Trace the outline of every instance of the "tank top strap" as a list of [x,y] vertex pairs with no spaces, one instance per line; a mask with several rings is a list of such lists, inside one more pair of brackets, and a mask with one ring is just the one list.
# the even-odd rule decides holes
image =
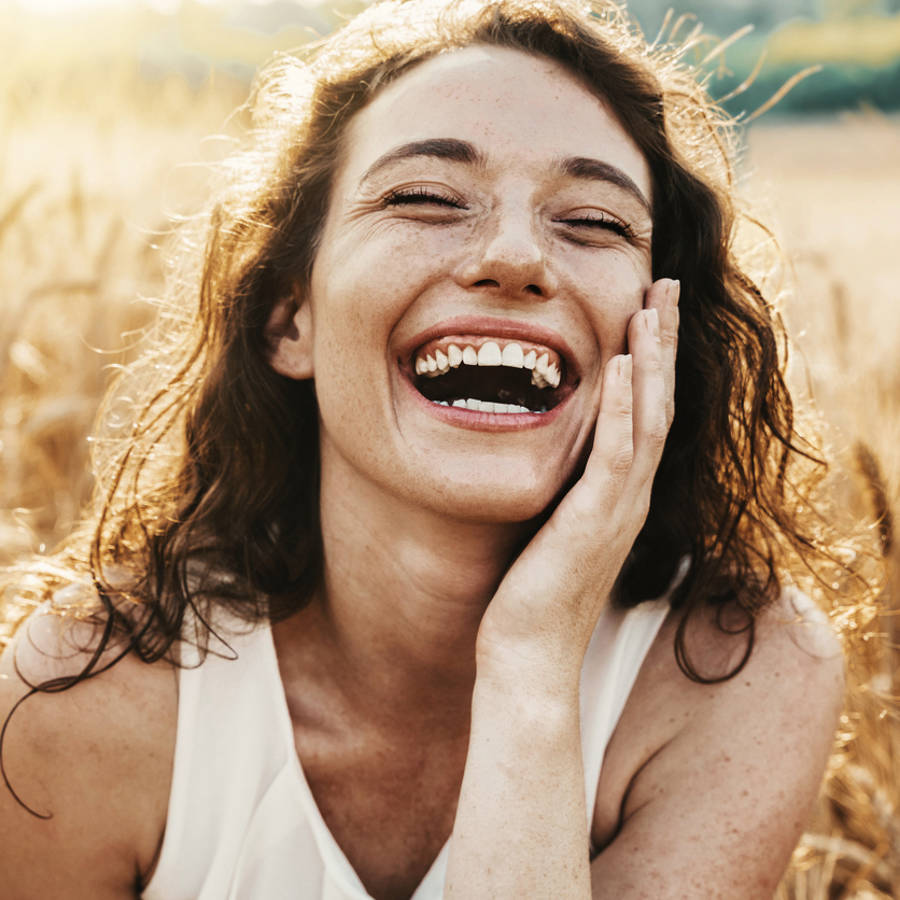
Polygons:
[[600,773],[607,746],[620,717],[646,656],[669,610],[668,598],[645,602],[630,610],[611,610],[601,619],[593,636],[583,664],[580,696],[582,751],[588,821],[592,822]]
[[643,602],[628,610],[609,605],[600,617],[585,656],[581,674],[580,698],[582,753],[585,781],[586,806],[589,826],[593,820],[597,787],[607,747],[649,650],[670,610],[670,597],[687,572],[689,561],[687,557],[682,559],[669,586],[661,597]]

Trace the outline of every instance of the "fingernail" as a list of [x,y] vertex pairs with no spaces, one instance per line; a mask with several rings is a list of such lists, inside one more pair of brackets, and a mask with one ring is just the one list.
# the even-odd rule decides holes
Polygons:
[[618,364],[618,373],[620,378],[627,384],[631,382],[632,374],[632,357],[630,353],[619,357]]
[[660,336],[659,317],[657,309],[653,308],[649,308],[644,311],[644,323],[651,335],[658,341]]
[[681,288],[680,280],[676,279],[671,279],[669,283],[668,292],[668,300],[672,305],[677,307],[680,297],[680,286]]

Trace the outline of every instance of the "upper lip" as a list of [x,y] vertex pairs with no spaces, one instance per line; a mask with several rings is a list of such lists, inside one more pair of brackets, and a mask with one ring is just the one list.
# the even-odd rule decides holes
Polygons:
[[569,380],[576,379],[579,373],[574,354],[568,344],[559,333],[545,326],[534,323],[490,317],[468,315],[446,319],[420,332],[406,342],[400,350],[401,363],[406,367],[410,367],[413,354],[417,349],[432,340],[450,335],[474,335],[512,340],[521,340],[543,345],[556,351],[565,361]]

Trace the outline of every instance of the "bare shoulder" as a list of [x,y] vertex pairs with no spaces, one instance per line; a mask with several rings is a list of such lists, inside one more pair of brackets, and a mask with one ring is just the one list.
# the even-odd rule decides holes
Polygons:
[[[595,896],[649,896],[770,897],[812,810],[833,740],[843,697],[843,653],[825,615],[800,593],[785,589],[779,601],[764,611],[755,622],[752,652],[738,674],[717,683],[700,683],[684,676],[672,651],[679,617],[671,615],[650,652],[610,744],[598,797],[617,792],[621,803],[614,811],[600,799],[594,830],[606,848],[597,861],[595,875],[608,885]],[[749,632],[739,632],[740,618],[722,623],[737,633],[725,634],[712,612],[696,619],[686,633],[686,648],[697,673],[712,678],[728,674],[744,656]],[[638,872],[634,866],[645,863],[650,856],[655,864]],[[640,886],[631,893],[623,889],[628,884]]]
[[[35,613],[20,626],[0,657],[0,727],[5,724],[1,759],[7,784],[0,783],[0,871],[4,871],[4,896],[12,900],[55,896],[75,898],[119,898],[136,896],[141,878],[154,864],[165,822],[177,715],[177,686],[174,669],[167,663],[147,664],[128,654],[104,672],[59,692],[30,693],[30,686],[77,673],[86,663],[94,636],[94,627],[51,613]],[[115,651],[102,660],[112,661]]]
[[[708,610],[692,619],[685,630],[685,649],[698,674],[716,683],[702,684],[686,678],[670,680],[673,699],[682,698],[686,713],[703,718],[707,706],[739,700],[751,708],[759,706],[769,715],[782,705],[795,717],[819,717],[830,732],[842,701],[844,682],[844,660],[842,647],[827,616],[807,596],[792,588],[785,588],[775,602],[763,610],[751,624],[742,613]],[[673,615],[657,641],[647,676],[666,671],[674,677],[677,662],[672,651],[678,619]],[[738,668],[747,652],[746,662]]]

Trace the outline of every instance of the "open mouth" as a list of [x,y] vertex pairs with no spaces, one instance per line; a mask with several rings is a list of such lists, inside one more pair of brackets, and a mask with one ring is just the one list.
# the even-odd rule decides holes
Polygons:
[[545,346],[524,341],[482,336],[465,336],[453,335],[430,341],[415,351],[412,358],[413,384],[421,394],[434,403],[482,412],[515,414],[530,413],[536,414],[545,413],[557,406],[574,388],[566,362],[557,351]]

